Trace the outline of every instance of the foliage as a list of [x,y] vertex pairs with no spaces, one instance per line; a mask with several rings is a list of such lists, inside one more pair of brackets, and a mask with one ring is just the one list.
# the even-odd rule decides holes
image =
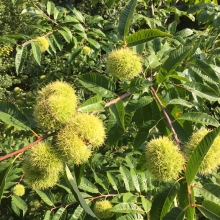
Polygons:
[[[96,206],[100,202],[108,203],[107,215],[111,220],[136,219],[220,219],[220,184],[219,165],[205,173],[200,170],[219,138],[220,102],[219,17],[219,7],[213,2],[187,2],[130,0],[126,1],[98,0],[84,1],[55,1],[13,0],[6,3],[0,1],[1,21],[4,25],[0,31],[1,48],[0,53],[0,122],[1,160],[0,173],[0,219],[94,219],[103,218],[103,212],[99,212]],[[44,98],[39,112],[34,111],[39,101],[39,96],[46,87],[57,81],[69,83],[73,87],[78,98],[76,118],[71,118],[57,126],[46,128],[41,124],[49,125],[58,118],[48,110],[48,97]],[[142,71],[137,77],[120,79],[117,74],[109,74],[106,68],[108,56],[114,49],[122,49],[126,51],[128,48],[141,59]],[[210,130],[195,142],[185,163],[178,164],[178,171],[171,179],[160,178],[161,170],[154,156],[161,154],[161,145],[157,145],[158,140],[166,140],[168,144],[162,146],[164,150],[169,156],[175,152],[183,159],[185,150],[189,144],[190,137],[194,137],[201,128]],[[62,89],[55,99],[54,109],[61,106],[58,116],[66,112],[61,110],[67,105],[75,109],[76,101],[72,102],[70,96]],[[35,39],[45,39],[44,51]],[[146,152],[153,149],[157,151],[147,160]],[[16,193],[17,186],[25,186],[24,193]],[[170,158],[165,161],[167,165],[173,164],[176,158]],[[54,96],[58,86],[50,90],[48,96]],[[157,168],[158,174],[151,175],[153,168]],[[47,121],[43,120],[47,115],[51,115]],[[118,69],[125,66],[119,63]],[[34,187],[30,188],[30,181]],[[103,131],[104,124],[106,136]],[[214,151],[219,151],[217,146]]]

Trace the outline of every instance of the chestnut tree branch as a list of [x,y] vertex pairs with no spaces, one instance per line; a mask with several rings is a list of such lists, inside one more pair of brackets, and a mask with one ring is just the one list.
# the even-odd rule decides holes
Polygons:
[[45,139],[54,135],[56,133],[54,132],[52,133],[42,137],[40,137],[35,141],[20,149],[4,156],[0,158],[0,161],[2,161],[6,159],[11,157],[20,153],[22,153],[28,149],[35,145],[39,142]]
[[181,143],[174,128],[172,124],[172,122],[169,117],[166,111],[166,109],[157,95],[157,94],[153,87],[151,86],[150,85],[150,89],[153,95],[157,101],[160,106],[167,121],[173,135],[173,137],[175,141],[179,148],[180,148]]

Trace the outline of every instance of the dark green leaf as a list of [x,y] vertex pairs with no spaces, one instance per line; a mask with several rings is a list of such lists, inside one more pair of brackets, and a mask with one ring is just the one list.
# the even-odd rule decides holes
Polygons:
[[163,220],[182,220],[184,219],[185,211],[182,209],[178,207],[176,207],[172,208],[164,217]]
[[220,127],[217,128],[207,134],[197,146],[190,157],[186,167],[186,179],[188,184],[191,184],[195,177],[198,172],[200,166],[204,158],[212,145],[212,144],[217,136],[220,132]]
[[205,200],[202,204],[202,206],[198,206],[198,208],[204,216],[208,218],[208,219],[215,220],[220,220],[220,205],[215,203],[211,201]]
[[80,76],[79,79],[80,83],[86,88],[97,94],[101,95],[103,97],[113,97],[114,95],[115,88],[115,84],[107,78],[99,74],[95,73],[91,73]]
[[137,1],[138,0],[130,0],[125,7],[120,16],[119,19],[118,31],[121,36],[124,37],[128,34],[129,29],[132,18],[133,15],[136,7]]
[[38,44],[34,42],[31,42],[31,45],[34,57],[38,64],[40,65],[41,59],[41,53],[40,48]]
[[45,193],[41,191],[36,189],[35,192],[36,190],[36,192],[45,203],[50,206],[54,206],[53,202],[51,201]]

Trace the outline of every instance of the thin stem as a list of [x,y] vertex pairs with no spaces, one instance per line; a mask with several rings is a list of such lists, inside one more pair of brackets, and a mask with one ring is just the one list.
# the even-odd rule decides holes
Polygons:
[[52,19],[40,8],[31,0],[30,1],[35,7],[36,8],[41,12],[42,12],[42,13],[47,19],[53,23],[58,26],[59,24]]
[[23,148],[13,152],[4,156],[0,158],[0,161],[2,161],[6,159],[11,157],[20,153],[22,153],[28,149],[35,145],[41,141],[49,137],[54,135],[56,133],[54,132],[52,133],[47,135],[39,138],[34,142],[33,142],[30,144],[24,147]]
[[172,122],[169,117],[164,106],[157,95],[156,92],[152,86],[150,86],[150,89],[153,95],[157,101],[160,106],[167,121],[173,135],[173,137],[175,141],[179,148],[180,148],[180,144],[181,144],[180,140],[178,138],[177,133],[176,133],[174,128],[172,124]]

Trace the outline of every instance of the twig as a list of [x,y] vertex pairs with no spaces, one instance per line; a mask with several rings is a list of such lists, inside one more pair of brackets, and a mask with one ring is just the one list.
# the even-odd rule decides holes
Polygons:
[[180,140],[178,138],[177,133],[176,133],[172,124],[172,122],[169,117],[164,106],[157,95],[153,87],[151,86],[150,85],[150,89],[153,95],[159,104],[167,121],[173,135],[173,137],[175,141],[179,148],[180,148],[180,144],[181,144]]
[[41,12],[42,12],[45,17],[53,23],[58,26],[59,24],[52,19],[40,8],[31,0],[30,1],[35,7],[36,8]]
[[[30,43],[35,41],[35,39],[30,39],[32,40],[27,41],[21,45],[23,47],[29,44],[30,44]],[[46,37],[57,31],[58,30],[53,30],[44,35],[41,37]]]
[[0,158],[0,161],[2,161],[6,159],[11,157],[20,153],[22,153],[28,149],[35,145],[39,142],[49,137],[54,135],[56,133],[54,132],[52,133],[47,135],[39,138],[34,142],[33,142],[30,144],[24,147],[23,148],[13,152],[4,156]]

